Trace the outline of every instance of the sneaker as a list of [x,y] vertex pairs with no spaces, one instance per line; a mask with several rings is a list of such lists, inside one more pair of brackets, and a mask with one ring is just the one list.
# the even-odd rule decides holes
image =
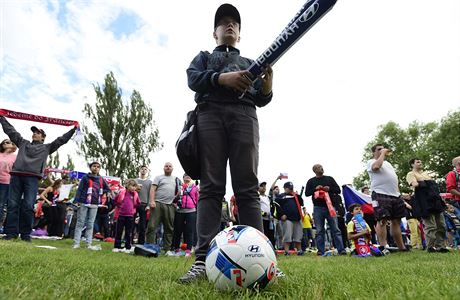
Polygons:
[[90,245],[86,247],[88,248],[87,249],[95,251],[99,251],[102,250],[100,245]]
[[75,249],[79,249],[80,247],[80,245],[76,244],[75,245],[74,244],[72,248]]
[[114,253],[118,253],[123,252],[123,249],[119,248],[113,248],[112,251]]
[[282,278],[286,277],[286,274],[285,273],[281,271],[281,269],[277,267],[276,270],[276,277],[278,278]]
[[299,256],[303,256],[304,255],[304,251],[298,251],[297,254]]
[[17,236],[5,235],[7,236],[2,237],[2,240],[12,240],[17,238]]
[[131,254],[134,252],[134,247],[129,248],[131,249],[125,249],[127,248],[123,249],[123,251],[124,253]]
[[166,252],[165,255],[169,257],[176,257],[177,256],[176,253],[170,250]]
[[437,248],[436,252],[443,253],[449,253],[450,252],[449,249],[442,247],[438,249]]
[[284,254],[284,256],[289,256],[290,255],[288,251],[285,251]]
[[189,271],[186,274],[179,278],[179,283],[186,284],[206,278],[206,272],[205,263],[201,261],[196,261],[191,267]]

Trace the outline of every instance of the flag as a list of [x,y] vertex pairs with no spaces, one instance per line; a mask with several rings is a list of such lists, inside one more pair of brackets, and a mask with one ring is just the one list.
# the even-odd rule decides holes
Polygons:
[[343,195],[345,203],[347,210],[349,206],[356,203],[361,205],[363,213],[368,214],[374,214],[374,209],[373,209],[371,196],[369,195],[364,194],[356,190],[352,187],[348,185],[343,185],[342,187]]

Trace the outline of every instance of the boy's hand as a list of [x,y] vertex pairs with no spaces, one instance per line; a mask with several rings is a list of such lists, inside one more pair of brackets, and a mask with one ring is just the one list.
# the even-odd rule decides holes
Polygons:
[[221,73],[218,78],[218,82],[220,85],[228,87],[242,93],[244,92],[252,85],[252,81],[249,79],[251,74],[249,71],[245,70],[241,71],[238,71],[225,73]]
[[264,95],[268,95],[272,91],[272,87],[273,71],[271,67],[269,65],[262,69],[263,70],[263,74],[260,77],[262,81],[262,94]]

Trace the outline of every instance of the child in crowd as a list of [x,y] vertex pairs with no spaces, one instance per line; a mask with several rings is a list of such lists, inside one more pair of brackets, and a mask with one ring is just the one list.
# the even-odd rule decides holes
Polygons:
[[[131,252],[131,242],[132,234],[134,223],[134,217],[136,213],[137,208],[141,203],[137,191],[137,182],[132,179],[128,179],[125,184],[125,189],[122,189],[115,199],[115,203],[116,208],[114,217],[117,221],[115,233],[115,242],[113,252]],[[125,230],[125,249],[123,249],[121,245],[121,241],[123,230]]]
[[73,248],[76,249],[80,247],[81,236],[84,228],[86,227],[85,235],[87,248],[91,250],[101,250],[100,246],[92,246],[93,228],[99,205],[104,205],[107,199],[107,195],[110,191],[108,184],[99,174],[101,167],[100,163],[96,162],[92,162],[89,166],[91,172],[84,176],[80,182],[77,191],[74,202],[79,205],[77,213],[77,223],[75,229],[74,240],[74,244]]
[[356,203],[349,206],[348,210],[353,216],[351,220],[347,226],[347,236],[350,241],[352,253],[350,254],[360,256],[371,256],[370,242],[371,236],[371,230],[367,223],[364,221],[361,205]]
[[445,220],[448,240],[448,242],[452,247],[460,249],[460,221],[458,217],[456,216],[455,212],[455,208],[451,204],[447,204],[447,207],[444,213]]

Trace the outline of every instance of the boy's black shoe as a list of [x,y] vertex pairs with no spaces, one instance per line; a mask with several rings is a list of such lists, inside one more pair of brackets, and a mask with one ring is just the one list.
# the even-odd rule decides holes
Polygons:
[[437,252],[442,253],[449,253],[450,251],[446,248],[439,248],[438,250],[437,248]]
[[429,247],[427,250],[428,253],[434,253],[438,251],[433,247]]
[[186,274],[179,278],[179,283],[186,284],[191,283],[197,281],[201,279],[205,279],[206,277],[206,273],[205,262],[201,261],[196,261],[191,267],[190,269]]

